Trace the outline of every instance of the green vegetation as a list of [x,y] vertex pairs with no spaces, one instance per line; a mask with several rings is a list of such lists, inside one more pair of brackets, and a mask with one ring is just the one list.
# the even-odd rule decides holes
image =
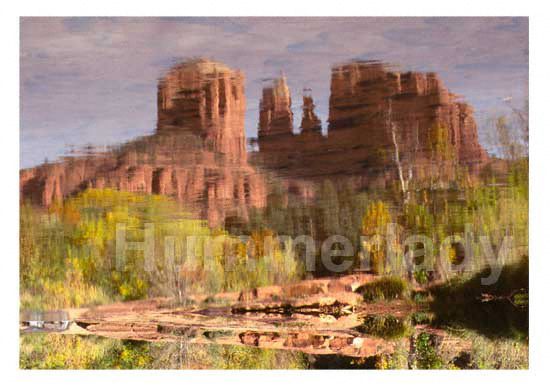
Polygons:
[[386,243],[382,238],[378,238],[376,237],[385,235],[387,226],[392,222],[389,207],[383,201],[378,201],[370,204],[362,221],[362,236],[364,236],[368,239],[363,241],[363,249],[366,255],[370,260],[370,267],[372,271],[378,274],[382,274],[385,273],[385,265]]
[[459,276],[440,286],[434,286],[429,290],[434,300],[430,303],[430,309],[436,314],[432,324],[447,328],[475,330],[489,338],[506,338],[524,342],[528,341],[529,314],[528,309],[528,259],[525,258],[519,262],[504,266],[498,282],[486,286],[482,285],[481,278],[487,277],[487,271],[482,271],[472,276]]
[[399,299],[405,297],[408,287],[406,280],[398,277],[385,277],[367,284],[355,290],[355,291],[363,295],[365,301],[370,302],[382,300],[390,300]]
[[464,332],[462,337],[472,342],[472,347],[471,356],[468,361],[470,361],[462,368],[477,369],[529,369],[529,348],[527,343],[502,338],[496,339],[490,339],[484,336],[481,336],[471,332]]
[[37,334],[20,336],[20,369],[150,369],[154,361],[151,350],[154,345],[138,341],[108,339],[92,336],[67,335],[59,334]]
[[[241,241],[222,230],[212,230],[202,221],[195,219],[185,212],[173,201],[160,196],[132,194],[113,190],[87,190],[77,196],[53,207],[46,213],[27,205],[21,208],[20,266],[21,308],[52,309],[100,304],[116,300],[130,300],[159,295],[176,297],[182,300],[189,292],[210,294],[223,290],[239,290],[295,280],[301,277],[302,269],[288,246],[282,248],[275,241],[276,236],[265,230],[260,233],[272,238],[271,250],[259,249],[258,233],[248,242]],[[124,227],[121,241],[140,242],[149,241],[153,258],[151,268],[147,267],[144,250],[126,248],[123,252],[125,260],[117,263],[117,225]],[[195,238],[193,246],[188,237]]]
[[199,368],[218,369],[302,369],[307,368],[307,359],[300,353],[288,352],[240,346],[213,345],[201,345],[185,343],[152,343],[137,341],[106,339],[92,336],[83,336],[55,334],[33,334],[20,337],[20,369],[195,369]]
[[416,367],[419,369],[444,369],[444,361],[437,353],[436,347],[434,342],[435,338],[434,336],[424,332],[419,334],[416,339],[415,343],[416,351]]
[[407,321],[407,320],[388,315],[383,316],[379,315],[368,315],[364,320],[362,325],[357,328],[357,330],[370,336],[388,339],[388,340],[401,338],[406,336],[410,333],[411,329]]
[[[317,259],[314,276],[332,276],[320,260],[320,242],[335,234],[346,237],[354,248],[353,264],[348,271],[358,270],[366,262],[372,273],[406,275],[419,284],[427,284],[435,278],[447,279],[464,270],[459,264],[467,263],[467,271],[476,272],[486,267],[492,252],[501,265],[517,262],[521,257],[528,254],[528,242],[529,178],[528,159],[500,161],[500,167],[488,167],[478,173],[456,165],[436,185],[429,182],[430,177],[411,181],[407,200],[404,204],[399,190],[359,190],[345,180],[337,189],[335,183],[328,180],[316,185],[315,200],[306,202],[294,197],[275,184],[265,209],[252,209],[249,221],[240,220],[227,227],[236,234],[248,234],[255,230],[268,229],[279,235],[299,236],[304,235],[311,236],[317,243],[315,254]],[[404,264],[408,254],[414,253],[414,265],[425,263],[427,268],[417,268],[411,274]],[[406,242],[413,235],[422,235],[432,242],[431,247],[424,246],[422,242]],[[305,249],[299,244],[295,253],[298,258],[303,259]],[[441,150],[445,139],[434,142],[434,150]],[[512,248],[506,255],[500,248],[507,245]],[[464,244],[468,240],[472,251],[465,251]],[[395,260],[389,261],[389,248]],[[465,263],[466,256],[472,260]]]
[[[409,357],[415,369],[529,369],[529,349],[527,344],[509,339],[490,339],[473,331],[466,330],[460,333],[455,333],[446,339],[423,331],[417,335],[414,342],[415,346],[414,358]],[[390,358],[403,358],[402,351],[398,348],[396,354],[392,354]]]

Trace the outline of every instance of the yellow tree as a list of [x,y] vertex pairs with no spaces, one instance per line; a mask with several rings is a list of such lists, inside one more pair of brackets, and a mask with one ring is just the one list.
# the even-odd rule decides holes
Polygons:
[[370,260],[370,268],[376,273],[382,273],[384,268],[385,252],[382,236],[388,224],[391,223],[391,215],[389,207],[383,201],[378,201],[371,204],[368,209],[362,220],[362,236],[366,237],[366,240],[363,240],[363,250],[367,253]]

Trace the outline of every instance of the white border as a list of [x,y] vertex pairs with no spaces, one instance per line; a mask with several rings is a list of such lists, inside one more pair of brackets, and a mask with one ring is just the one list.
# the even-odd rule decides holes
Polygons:
[[[170,3],[158,1],[139,4],[135,1],[109,1],[97,0],[84,2],[47,0],[43,1],[19,1],[16,5],[4,3],[1,27],[2,48],[4,53],[2,61],[2,147],[1,151],[2,207],[2,263],[8,266],[2,272],[2,293],[4,300],[1,328],[3,338],[1,362],[5,386],[16,381],[37,386],[96,386],[107,383],[140,386],[146,384],[173,384],[184,385],[215,384],[224,386],[242,386],[247,383],[281,387],[291,385],[326,386],[342,386],[349,383],[358,386],[386,384],[454,386],[484,383],[493,386],[514,386],[539,383],[550,380],[545,375],[549,368],[545,356],[549,348],[547,328],[550,316],[546,307],[549,257],[543,253],[547,220],[550,220],[546,204],[548,183],[545,179],[550,132],[547,113],[550,102],[548,96],[548,16],[544,11],[543,1],[508,1],[488,2],[465,0],[455,2],[414,0],[385,2],[361,1],[341,1],[321,4],[320,0],[314,1],[257,1],[248,3],[235,1]],[[531,209],[535,209],[530,218],[531,242],[531,317],[530,322],[531,344],[530,371],[470,372],[401,371],[389,372],[363,371],[306,371],[292,372],[270,371],[249,372],[245,371],[147,371],[125,372],[99,371],[18,371],[18,197],[19,177],[16,168],[19,158],[18,146],[19,110],[19,16],[205,16],[258,16],[262,15],[285,16],[301,15],[318,16],[530,16],[530,68],[531,140]]]

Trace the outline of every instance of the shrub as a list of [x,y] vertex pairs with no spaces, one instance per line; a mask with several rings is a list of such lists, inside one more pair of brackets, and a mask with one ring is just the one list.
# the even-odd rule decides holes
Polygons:
[[[20,275],[22,308],[51,309],[86,306],[121,300],[139,299],[151,296],[173,296],[183,301],[188,293],[203,293],[210,294],[224,290],[233,291],[293,281],[301,277],[303,270],[289,245],[282,247],[276,243],[267,253],[259,249],[259,242],[265,236],[276,238],[273,232],[255,233],[251,243],[255,249],[224,231],[210,229],[204,221],[193,217],[171,199],[156,195],[134,194],[107,189],[103,190],[89,189],[50,208],[48,212],[26,205],[21,206]],[[144,251],[124,249],[125,260],[120,266],[116,243],[119,223],[124,226],[124,240],[142,242],[147,233],[152,242],[153,268],[145,268]],[[195,239],[194,261],[188,254],[188,236]],[[154,228],[147,229],[150,223]]]
[[390,300],[404,298],[408,287],[405,280],[398,277],[384,277],[382,278],[358,288],[355,292],[361,293],[363,296],[365,301],[370,302],[380,300]]
[[402,319],[389,315],[384,316],[376,315],[369,315],[364,320],[361,326],[356,329],[370,336],[378,337],[386,339],[394,339],[401,338],[408,335],[410,331],[409,325]]
[[419,369],[444,369],[445,364],[442,358],[438,355],[436,347],[434,342],[434,337],[428,333],[424,332],[418,335],[415,342],[416,346],[416,367]]
[[362,235],[370,239],[368,241],[364,241],[364,245],[362,248],[368,253],[370,260],[370,266],[373,271],[378,274],[382,274],[384,272],[385,250],[385,245],[384,241],[380,239],[377,242],[373,237],[376,235],[385,235],[387,224],[391,223],[391,215],[388,207],[383,201],[378,201],[371,204],[368,209],[362,220]]

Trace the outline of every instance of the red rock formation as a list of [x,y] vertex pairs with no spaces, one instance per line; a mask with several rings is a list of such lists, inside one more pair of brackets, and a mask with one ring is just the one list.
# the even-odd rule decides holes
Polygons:
[[291,98],[285,76],[274,80],[273,85],[263,89],[262,98],[260,102],[260,110],[258,140],[260,151],[260,156],[266,166],[271,167],[288,169],[290,176],[300,175],[296,169],[295,162],[301,161],[300,153],[318,152],[320,143],[324,139],[321,133],[321,123],[314,111],[313,98],[309,95],[303,96],[303,114],[301,124],[301,131],[298,135],[293,133],[293,115],[291,107]]
[[300,128],[302,133],[309,132],[320,133],[322,128],[321,122],[317,116],[314,111],[315,106],[313,102],[313,98],[308,95],[303,95],[303,104],[302,108],[303,110],[303,114],[301,123]]
[[240,72],[234,71],[221,64],[199,60],[175,66],[159,84],[158,95],[159,112],[157,133],[128,143],[109,152],[83,157],[75,157],[59,162],[21,171],[20,178],[21,198],[47,206],[86,188],[113,188],[124,191],[161,194],[173,197],[183,203],[200,217],[206,218],[211,226],[221,225],[227,216],[237,216],[247,219],[250,207],[265,207],[266,192],[263,177],[246,162],[246,146],[244,132],[245,97],[243,88],[244,78]]
[[333,137],[340,143],[346,141],[345,136],[336,131],[342,129],[350,131],[349,142],[356,145],[358,140],[361,145],[392,149],[393,142],[387,129],[389,120],[393,123],[403,142],[403,149],[415,149],[419,152],[427,153],[430,148],[430,132],[434,126],[439,126],[449,132],[449,137],[459,162],[469,164],[485,162],[488,157],[478,142],[476,126],[472,108],[467,104],[458,102],[455,96],[448,91],[435,73],[422,74],[413,72],[401,73],[391,71],[381,63],[357,62],[333,69],[329,117],[329,138]]
[[158,129],[175,127],[191,128],[201,131],[201,135],[205,138],[207,145],[211,146],[213,151],[221,153],[234,160],[246,160],[246,142],[244,132],[244,116],[246,108],[246,101],[244,93],[244,77],[241,72],[232,70],[220,63],[201,60],[184,63],[172,68],[166,77],[159,82],[158,91]]
[[[432,73],[425,74],[413,72],[402,73],[393,71],[386,65],[376,62],[354,62],[346,65],[335,67],[332,72],[328,136],[323,138],[318,131],[318,120],[313,113],[313,103],[310,97],[304,97],[304,117],[302,121],[302,132],[298,135],[287,134],[283,137],[267,136],[268,131],[260,131],[258,139],[263,160],[273,168],[285,171],[287,175],[298,177],[337,177],[353,175],[365,177],[368,186],[386,185],[396,179],[398,172],[395,156],[398,150],[400,163],[413,170],[415,178],[422,180],[434,175],[452,178],[457,163],[475,168],[488,161],[486,152],[479,144],[472,107],[460,101],[445,88],[436,74]],[[308,134],[317,133],[314,137]]]
[[263,88],[262,98],[260,102],[259,137],[278,135],[292,134],[293,130],[293,114],[291,108],[291,98],[289,89],[286,81],[286,77],[282,76],[283,77],[275,79],[272,87]]
[[[469,166],[481,165],[488,157],[479,144],[472,108],[449,93],[435,74],[401,73],[391,71],[381,63],[355,62],[332,69],[328,138],[322,135],[320,121],[315,114],[312,96],[304,96],[301,134],[294,134],[290,92],[284,77],[275,80],[273,86],[264,89],[260,106],[259,139],[260,151],[258,155],[265,165],[285,176],[286,181],[281,183],[289,192],[303,198],[311,198],[314,192],[310,180],[351,176],[362,187],[394,183],[397,175],[394,150],[399,149],[400,162],[413,168],[415,177],[421,179],[436,174],[452,175],[456,163]],[[244,125],[245,102],[243,74],[219,63],[197,60],[175,66],[158,84],[158,121],[157,132],[105,153],[68,158],[63,161],[20,171],[20,197],[46,206],[89,187],[101,188],[108,187],[134,192],[155,193],[171,196],[184,203],[213,226],[222,224],[227,217],[239,217],[247,219],[250,207],[265,207],[267,194],[263,174],[248,164],[245,144]],[[435,140],[447,140],[449,147],[434,158]]]

